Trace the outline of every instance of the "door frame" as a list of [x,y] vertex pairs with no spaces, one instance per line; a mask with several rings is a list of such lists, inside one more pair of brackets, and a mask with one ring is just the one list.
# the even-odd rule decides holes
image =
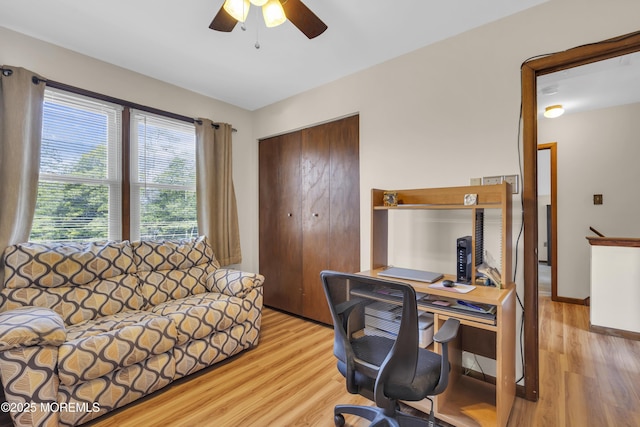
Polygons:
[[537,76],[635,52],[640,51],[640,31],[595,43],[591,43],[564,51],[525,61],[521,68],[523,150],[523,191],[522,196],[524,211],[523,217],[524,231],[523,254],[524,258],[524,327],[525,343],[524,354],[525,396],[528,400],[537,401],[539,389],[539,348],[538,325],[538,277],[537,266],[538,262],[537,249],[538,242],[537,193],[537,89],[536,80]]

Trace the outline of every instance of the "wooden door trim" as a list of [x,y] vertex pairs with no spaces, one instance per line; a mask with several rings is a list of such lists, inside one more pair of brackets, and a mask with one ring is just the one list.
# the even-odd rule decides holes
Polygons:
[[538,294],[537,217],[537,103],[536,80],[537,76],[633,52],[640,51],[640,31],[596,43],[593,43],[524,62],[521,67],[523,138],[523,177],[524,235],[524,295],[525,347],[524,351],[525,397],[536,402],[538,398],[539,385]]

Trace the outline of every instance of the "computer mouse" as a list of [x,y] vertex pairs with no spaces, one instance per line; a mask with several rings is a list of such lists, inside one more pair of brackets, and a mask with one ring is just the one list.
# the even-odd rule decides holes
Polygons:
[[454,282],[450,280],[443,280],[442,285],[445,287],[454,287]]

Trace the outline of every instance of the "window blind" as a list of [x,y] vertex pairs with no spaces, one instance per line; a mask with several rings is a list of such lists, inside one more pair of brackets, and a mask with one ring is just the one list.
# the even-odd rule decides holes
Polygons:
[[140,111],[133,110],[131,116],[131,239],[167,239],[197,237],[195,148],[195,128],[192,124]]
[[121,239],[121,106],[53,89],[46,88],[44,102],[40,174],[36,210],[30,240],[35,241],[45,241]]

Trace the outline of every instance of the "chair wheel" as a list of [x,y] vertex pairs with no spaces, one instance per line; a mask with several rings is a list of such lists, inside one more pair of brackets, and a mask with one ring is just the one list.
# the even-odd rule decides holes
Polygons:
[[336,414],[334,417],[334,423],[336,427],[343,427],[345,424],[345,419],[343,415],[341,414]]

